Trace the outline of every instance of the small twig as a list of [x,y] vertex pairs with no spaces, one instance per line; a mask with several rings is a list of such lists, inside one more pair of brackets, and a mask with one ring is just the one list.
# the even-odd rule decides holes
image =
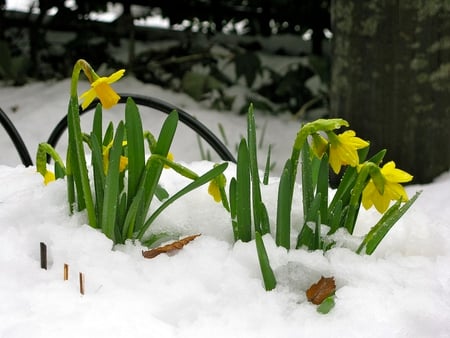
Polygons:
[[64,281],[67,281],[69,277],[69,268],[68,264],[64,264],[64,273],[63,275]]
[[40,260],[41,268],[47,270],[47,248],[45,243],[41,242],[40,243]]
[[85,291],[85,279],[84,274],[80,272],[79,275],[79,284],[80,294],[83,295],[84,295]]

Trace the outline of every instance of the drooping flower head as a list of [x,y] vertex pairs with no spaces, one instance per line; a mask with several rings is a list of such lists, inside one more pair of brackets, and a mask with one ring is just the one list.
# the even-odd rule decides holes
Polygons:
[[94,80],[91,84],[91,88],[82,94],[81,93],[80,99],[83,99],[82,108],[83,110],[87,108],[92,101],[97,97],[100,101],[102,105],[105,109],[109,109],[118,103],[120,96],[114,91],[110,85],[111,84],[119,80],[123,75],[126,70],[122,69],[107,77],[88,77],[89,79],[93,78]]
[[336,174],[340,173],[341,166],[345,165],[349,165],[355,167],[359,164],[359,159],[358,155],[357,150],[369,146],[369,143],[356,136],[355,132],[352,130],[347,130],[341,134],[337,135],[333,132],[327,132],[328,137],[330,145],[329,156],[329,162],[331,167]]
[[391,201],[398,201],[400,198],[404,203],[409,199],[404,188],[400,183],[408,182],[412,180],[413,176],[403,170],[396,168],[394,162],[390,161],[383,166],[380,170],[381,176],[384,180],[384,184],[380,184],[380,179],[376,182],[371,178],[362,193],[362,203],[365,209],[368,209],[374,205],[375,207],[380,213],[384,213],[388,208]]

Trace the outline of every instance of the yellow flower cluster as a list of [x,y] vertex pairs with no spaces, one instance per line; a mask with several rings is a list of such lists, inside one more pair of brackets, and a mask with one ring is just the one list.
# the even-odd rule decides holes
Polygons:
[[[380,213],[384,213],[388,208],[391,201],[397,201],[400,199],[404,202],[408,201],[408,197],[403,186],[398,183],[403,183],[411,181],[413,177],[408,173],[395,167],[395,163],[392,161],[387,163],[373,175],[379,177],[376,183],[372,177],[369,181],[363,191],[362,198],[362,203],[365,209],[370,209],[373,205]],[[356,136],[356,133],[352,130],[348,130],[337,136],[333,131],[327,131],[328,140],[317,133],[312,134],[311,148],[316,155],[321,158],[325,152],[329,151],[329,162],[332,169],[337,175],[340,171],[342,166],[347,165],[354,167],[359,166],[359,157],[356,150],[366,148],[370,143]]]

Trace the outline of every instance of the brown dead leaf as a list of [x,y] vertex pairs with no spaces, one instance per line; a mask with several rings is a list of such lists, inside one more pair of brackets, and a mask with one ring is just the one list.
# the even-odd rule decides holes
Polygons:
[[325,299],[331,295],[336,291],[336,286],[335,282],[334,277],[328,277],[326,278],[322,276],[320,280],[315,284],[311,285],[311,286],[306,292],[307,299],[314,304],[318,305],[322,303],[324,299]]
[[197,234],[195,235],[189,236],[181,239],[172,243],[152,249],[147,251],[142,251],[143,256],[150,259],[155,257],[162,253],[168,253],[173,251],[182,249],[185,245],[192,241],[196,238],[200,236],[202,234]]

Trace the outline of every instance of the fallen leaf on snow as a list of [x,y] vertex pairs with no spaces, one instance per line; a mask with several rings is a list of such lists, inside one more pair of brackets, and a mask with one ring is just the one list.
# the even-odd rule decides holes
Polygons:
[[195,235],[189,236],[181,239],[172,243],[145,251],[142,251],[143,256],[146,258],[153,258],[163,253],[168,253],[173,251],[182,249],[185,245],[192,241],[196,238],[202,234],[197,234]]
[[334,277],[328,277],[326,278],[322,276],[320,280],[316,283],[312,285],[306,292],[307,299],[314,304],[318,305],[322,303],[324,299],[325,299],[331,295],[336,291],[336,286],[335,282]]

